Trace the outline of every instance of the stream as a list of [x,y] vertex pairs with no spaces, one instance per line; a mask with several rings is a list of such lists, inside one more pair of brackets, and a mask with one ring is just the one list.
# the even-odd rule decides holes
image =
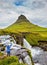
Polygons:
[[29,49],[31,52],[32,57],[33,59],[34,65],[47,65],[47,51],[45,51],[39,47],[33,47],[28,43],[26,39],[23,39],[24,44],[23,42],[25,48]]
[[[28,56],[28,54],[24,48],[22,48],[22,46],[16,44],[16,41],[13,38],[10,38],[10,36],[9,35],[0,36],[0,43],[2,43],[2,44],[8,44],[9,43],[10,44],[10,42],[13,44],[11,48],[12,50],[11,50],[11,55],[18,55],[19,54],[19,57],[26,57],[23,59],[24,62],[27,63],[28,65],[31,65],[31,60],[30,60],[30,57]],[[47,65],[47,51],[45,51],[39,47],[33,47],[28,42],[26,39],[23,39],[23,44],[26,49],[29,49],[31,51],[32,59],[33,59],[34,65]],[[22,62],[22,59],[20,58],[19,62]],[[17,51],[17,50],[19,50]],[[23,52],[25,52],[23,53]],[[11,41],[10,41],[11,40]]]

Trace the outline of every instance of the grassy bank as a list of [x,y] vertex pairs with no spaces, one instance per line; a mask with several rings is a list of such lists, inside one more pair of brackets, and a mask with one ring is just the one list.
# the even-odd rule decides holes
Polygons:
[[19,63],[18,58],[15,56],[10,56],[12,57],[7,57],[1,60],[0,61],[0,65],[25,65],[27,64],[21,63]]

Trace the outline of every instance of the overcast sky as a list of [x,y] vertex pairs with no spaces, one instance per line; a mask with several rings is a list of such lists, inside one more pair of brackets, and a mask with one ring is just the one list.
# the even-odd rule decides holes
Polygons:
[[12,24],[13,23],[17,20],[18,16],[22,14],[26,16],[31,22],[40,26],[47,27],[47,0],[0,0],[0,28],[3,28],[7,26]]

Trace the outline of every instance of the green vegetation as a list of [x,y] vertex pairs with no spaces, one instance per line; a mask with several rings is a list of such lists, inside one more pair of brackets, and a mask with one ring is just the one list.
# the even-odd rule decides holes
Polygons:
[[18,58],[15,56],[10,56],[12,57],[7,57],[1,60],[0,61],[0,65],[24,65],[26,64],[20,63],[19,64]]
[[47,28],[40,27],[29,22],[31,21],[27,20],[28,19],[24,16],[22,15],[20,16],[19,16],[18,20],[13,24],[9,26],[1,31],[0,30],[0,34],[7,34],[5,33],[9,34],[14,33],[14,34],[19,33],[31,33],[29,34],[25,34],[25,36],[28,42],[33,45],[38,45],[38,40],[47,40]]
[[37,31],[35,32],[42,31],[47,31],[47,28],[40,27],[29,22],[31,21],[27,20],[28,19],[24,16],[23,15],[19,16],[18,20],[13,24],[9,26],[5,29],[3,30],[8,32],[11,33],[9,32],[13,33],[26,32],[32,32]]
[[0,56],[3,56],[4,54],[0,52]]
[[[45,34],[47,32],[41,33],[43,32],[34,32],[31,34],[26,34],[25,36],[28,41],[31,45],[35,46],[39,45],[38,41],[40,40],[44,40],[47,41],[47,36],[45,36]],[[42,36],[43,34],[44,36]],[[42,34],[42,35],[41,36],[41,34]]]
[[5,31],[16,33],[23,32],[34,32],[43,31],[41,32],[46,31],[47,31],[47,28],[43,28],[33,24],[29,22],[25,22],[24,20],[21,22],[13,24],[5,29]]

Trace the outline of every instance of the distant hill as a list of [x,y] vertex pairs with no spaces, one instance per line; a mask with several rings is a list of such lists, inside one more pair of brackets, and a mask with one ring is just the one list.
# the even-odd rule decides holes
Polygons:
[[26,32],[39,31],[47,31],[47,28],[40,27],[31,23],[30,22],[24,15],[20,15],[15,23],[11,25],[5,29],[6,31],[10,32],[10,31],[15,33],[18,32]]

